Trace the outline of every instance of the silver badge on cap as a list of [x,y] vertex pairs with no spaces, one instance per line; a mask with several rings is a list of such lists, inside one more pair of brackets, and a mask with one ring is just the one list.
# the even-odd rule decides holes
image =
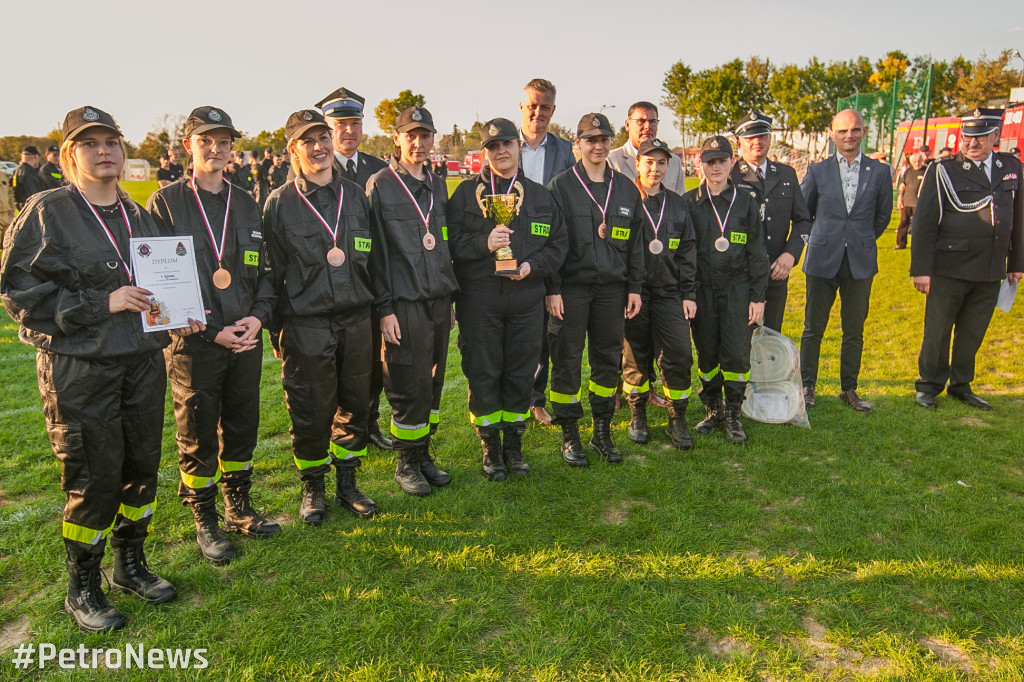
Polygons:
[[755,121],[757,118],[756,114],[755,113],[751,113],[749,116],[749,117],[751,121]]
[[92,108],[86,107],[83,113],[82,118],[86,121],[93,122],[99,120],[99,114],[94,110]]
[[712,139],[709,145],[712,149],[716,149],[719,147],[719,143],[717,139]]
[[416,122],[422,121],[423,117],[423,116],[418,109],[414,109],[414,111],[411,116],[412,121],[418,121]]
[[211,109],[208,115],[209,120],[216,122],[222,121],[223,116],[215,109]]
[[601,123],[599,118],[595,116],[592,120],[592,126],[596,128],[600,127]]
[[307,122],[312,120],[313,116],[311,112],[307,110],[303,112],[302,116],[303,120],[307,121]]
[[973,113],[973,115],[976,119],[977,118],[981,117],[981,113],[980,109],[975,109]]
[[655,140],[652,142],[652,146],[661,148],[662,144],[660,141],[661,140]]
[[488,129],[488,134],[492,136],[496,136],[500,132],[498,128],[495,124],[491,124]]

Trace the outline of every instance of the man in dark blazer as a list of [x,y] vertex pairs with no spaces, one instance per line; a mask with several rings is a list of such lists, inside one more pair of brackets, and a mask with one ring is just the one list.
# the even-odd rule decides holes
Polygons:
[[920,378],[916,383],[916,402],[926,408],[936,408],[936,396],[944,390],[951,397],[977,409],[991,410],[989,403],[971,392],[976,356],[989,325],[1004,276],[1011,284],[1024,277],[1024,175],[1019,158],[992,150],[998,140],[1003,110],[978,108],[961,117],[962,144],[960,153],[932,163],[925,174],[913,219],[910,272],[915,288],[926,295],[924,333],[918,361]]
[[[546,187],[553,177],[576,164],[571,142],[547,132],[555,107],[556,90],[554,85],[546,79],[534,78],[524,87],[523,98],[519,105],[523,117],[520,133],[522,140],[520,159],[521,172],[529,179]],[[531,414],[539,424],[551,425],[551,417],[545,408],[545,393],[548,381],[549,354],[546,332],[543,339],[531,402]],[[547,328],[547,314],[545,310],[544,330]]]
[[810,218],[795,170],[787,164],[767,160],[771,141],[771,118],[752,110],[733,126],[741,158],[732,168],[731,177],[734,184],[746,184],[754,189],[760,212],[771,269],[766,295],[764,326],[781,332],[788,292],[788,279],[791,270],[799,260],[811,227]]
[[878,271],[876,241],[884,232],[891,218],[893,201],[891,177],[887,166],[862,154],[860,148],[865,132],[864,119],[858,111],[847,108],[833,118],[830,135],[837,149],[836,155],[810,166],[801,186],[812,222],[803,269],[806,276],[805,322],[800,351],[805,403],[813,408],[821,341],[838,291],[841,301],[842,343],[840,357],[841,400],[859,412],[871,412],[871,405],[857,396],[857,387],[863,344],[863,329],[868,312],[872,279]]

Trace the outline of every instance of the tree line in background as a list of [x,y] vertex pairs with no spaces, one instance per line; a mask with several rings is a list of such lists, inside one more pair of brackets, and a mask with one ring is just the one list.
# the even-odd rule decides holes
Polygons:
[[[897,78],[904,82],[925,76],[932,61],[926,56],[910,57],[895,49],[874,62],[863,56],[845,61],[825,62],[813,57],[803,66],[792,64],[775,65],[757,55],[696,72],[679,60],[664,74],[662,103],[674,116],[685,146],[698,144],[699,138],[726,130],[751,108],[772,116],[784,142],[792,147],[798,135],[809,148],[828,132],[838,99],[859,92],[874,92],[890,86]],[[1011,87],[1018,83],[1019,72],[1010,70],[1013,51],[1008,49],[990,59],[984,54],[972,62],[961,56],[949,61],[934,62],[931,108],[933,116],[956,115],[969,108],[1006,98]],[[165,114],[138,145],[128,143],[129,155],[158,166],[158,157],[173,147],[184,153],[181,143],[186,115]],[[464,130],[455,124],[450,132],[438,135],[436,151],[458,160],[468,152],[480,149],[482,122],[477,121]],[[426,106],[425,96],[406,89],[393,98],[380,101],[373,111],[380,130],[392,130],[399,113],[408,106]],[[32,143],[42,150],[62,140],[59,128],[43,136],[0,136],[0,159],[17,161],[21,147]],[[283,127],[244,136],[234,148],[259,152],[267,146],[278,152],[287,146]],[[391,135],[365,136],[360,149],[379,157],[395,151]],[[552,122],[549,131],[567,139],[575,138],[574,129]],[[619,147],[626,139],[625,127],[619,129],[613,144]]]

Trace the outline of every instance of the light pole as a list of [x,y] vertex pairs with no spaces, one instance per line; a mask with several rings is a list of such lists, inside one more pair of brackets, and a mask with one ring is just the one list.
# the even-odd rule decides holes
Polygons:
[[603,113],[604,109],[608,108],[606,109],[616,108],[616,105],[611,105],[603,104],[599,109],[599,113]]
[[1021,72],[1018,87],[1024,86],[1024,58],[1021,54],[1019,50],[1013,50],[1010,57],[1014,58],[1021,59],[1022,63]]

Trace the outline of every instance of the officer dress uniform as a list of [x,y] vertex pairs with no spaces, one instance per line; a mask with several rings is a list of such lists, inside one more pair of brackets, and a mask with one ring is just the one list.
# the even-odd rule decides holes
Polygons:
[[[568,241],[562,216],[550,192],[518,171],[513,178],[502,178],[487,168],[458,185],[447,206],[450,245],[460,292],[455,301],[460,333],[463,372],[469,382],[469,412],[484,449],[483,468],[488,477],[498,481],[507,477],[506,465],[519,475],[527,475],[530,470],[522,455],[522,438],[528,417],[537,356],[540,352],[544,321],[545,278],[557,272],[566,257]],[[495,226],[494,220],[484,216],[477,201],[490,194],[515,194],[522,205],[507,226],[512,232],[509,245],[518,266],[529,262],[530,274],[518,281],[495,275],[495,255],[488,247],[488,238]],[[495,119],[484,124],[482,147],[496,141],[519,139],[515,124],[505,119]]]
[[[12,186],[14,190],[16,206],[21,211],[33,195],[46,189],[39,175],[38,169],[26,162],[21,162],[12,176]],[[33,154],[39,155],[35,147],[27,147],[26,150],[31,150]]]
[[[702,388],[700,396],[708,417],[695,428],[699,433],[709,433],[725,420],[728,435],[737,428],[750,370],[750,347],[753,328],[748,322],[750,302],[764,302],[769,270],[756,193],[750,186],[730,182],[717,197],[710,194],[705,181],[683,196],[694,222],[697,256],[697,314],[692,324]],[[713,136],[702,146],[702,157],[709,150],[731,154],[731,145],[723,136]],[[728,243],[726,251],[719,251],[714,243],[722,236]],[[723,412],[722,399],[723,385],[727,407]],[[724,224],[724,231],[718,224],[720,218]]]
[[[757,193],[757,202],[764,231],[769,267],[784,253],[790,253],[794,259],[794,269],[799,262],[811,228],[810,215],[794,168],[784,163],[767,161],[764,172],[741,159],[732,166],[731,177],[734,184],[747,184]],[[788,293],[788,279],[776,280],[769,277],[766,292],[764,326],[781,333]],[[772,119],[757,112],[750,112],[732,128],[737,138],[771,133]]]
[[[644,214],[643,241],[645,252],[646,279],[641,293],[642,307],[634,318],[625,321],[622,370],[623,386],[632,414],[629,435],[634,442],[647,443],[646,405],[654,375],[652,361],[657,359],[664,396],[668,399],[669,424],[668,433],[675,447],[688,448],[693,446],[685,425],[685,415],[691,390],[692,355],[689,320],[684,315],[683,300],[696,301],[696,260],[694,228],[688,211],[681,196],[663,187],[659,193],[643,197]],[[667,145],[659,139],[641,143],[638,156],[654,154],[659,150],[669,153]]]
[[[260,413],[260,384],[262,365],[262,334],[258,334],[256,347],[237,353],[216,343],[216,337],[224,328],[245,317],[256,317],[264,327],[270,324],[274,297],[259,210],[253,198],[225,178],[219,192],[209,192],[196,184],[192,175],[159,190],[149,197],[147,209],[166,235],[192,235],[200,289],[208,311],[206,329],[201,335],[174,338],[165,353],[177,424],[179,496],[195,517],[198,543],[204,557],[216,564],[226,563],[235,555],[232,547],[219,529],[215,505],[218,480],[222,485],[225,506],[224,529],[260,539],[280,532],[280,526],[263,518],[251,507],[250,496],[253,452],[257,444]],[[186,120],[186,137],[214,130],[226,130],[238,136],[226,112],[212,107],[199,107]],[[231,276],[225,287],[215,285],[215,275],[222,269]]]
[[[983,340],[998,297],[1000,282],[1008,272],[1024,272],[1024,177],[1020,160],[1009,154],[993,151],[986,163],[991,176],[962,153],[933,162],[927,169],[913,217],[910,276],[931,276],[925,307],[924,333],[919,358],[918,402],[934,408],[934,397],[945,389],[949,395],[974,407],[989,409],[988,403],[974,395],[970,387],[975,373],[975,357]],[[964,135],[982,135],[999,129],[1002,110],[979,109],[962,117]],[[950,356],[950,337],[954,338]]]
[[[451,298],[459,289],[451,261],[446,220],[447,193],[445,181],[428,171],[423,181],[413,178],[395,157],[388,167],[372,176],[367,186],[371,214],[381,227],[383,252],[386,259],[386,275],[373,281],[376,291],[375,314],[379,319],[395,314],[402,334],[399,345],[383,340],[382,353],[385,392],[392,409],[391,431],[397,453],[396,479],[407,493],[417,495],[429,495],[430,485],[442,486],[450,482],[450,476],[437,468],[429,452],[429,440],[439,426],[439,412],[450,334]],[[399,132],[421,128],[434,131],[431,114],[421,107],[410,107],[400,113],[396,128]]]
[[[337,501],[358,516],[371,517],[376,511],[375,504],[355,487],[354,472],[366,451],[367,436],[366,423],[372,349],[367,344],[370,337],[370,307],[374,299],[372,282],[384,276],[376,260],[383,243],[361,187],[344,179],[335,164],[330,182],[322,187],[301,176],[271,194],[264,212],[264,222],[277,299],[275,325],[279,326],[283,385],[292,425],[291,432],[295,463],[304,486],[302,517],[308,524],[319,525],[323,520],[324,477],[333,463],[337,468]],[[328,125],[320,113],[312,109],[293,113],[286,127],[289,140],[297,139],[310,127]],[[345,254],[339,266],[328,261],[328,255],[337,247]],[[336,238],[330,234],[337,219]]]
[[[115,554],[113,585],[154,604],[168,601],[177,595],[172,585],[148,571],[143,546],[156,505],[157,476],[160,459],[166,375],[161,349],[169,343],[167,332],[143,333],[141,314],[129,310],[110,314],[108,298],[116,290],[131,284],[129,237],[157,236],[159,232],[151,217],[125,195],[112,207],[91,206],[77,187],[70,185],[30,199],[5,238],[3,260],[0,269],[0,296],[9,314],[20,325],[19,340],[37,348],[36,365],[44,415],[51,444],[61,464],[61,488],[67,495],[62,524],[70,582],[65,608],[83,629],[98,631],[122,628],[126,621],[103,597],[100,567],[108,534]],[[111,116],[91,106],[69,112],[62,128],[66,141],[96,125],[121,134]]]
[[[382,434],[379,427],[380,407],[380,399],[383,388],[383,365],[379,353],[374,353],[370,387],[368,426],[370,445],[383,449],[390,449],[393,445],[390,439]],[[363,118],[364,98],[354,92],[343,87],[335,90],[316,104],[326,119]],[[387,167],[387,163],[369,154],[357,151],[353,158],[346,157],[336,150],[335,156],[342,169],[345,178],[361,186],[364,190],[371,176]],[[376,349],[381,347],[382,339],[379,320],[375,315],[371,315],[371,346]]]
[[[588,390],[594,428],[591,444],[613,463],[622,460],[610,437],[610,423],[614,410],[614,395],[619,381],[624,333],[624,312],[629,294],[640,294],[645,277],[642,200],[636,186],[625,176],[606,166],[602,182],[592,182],[581,161],[551,180],[549,188],[565,218],[569,240],[568,256],[559,271],[548,280],[547,295],[561,295],[564,309],[563,320],[550,315],[548,323],[548,342],[552,363],[549,397],[555,422],[563,429],[562,457],[572,466],[586,466],[588,461],[580,443],[577,422],[583,415],[581,400],[581,370],[584,347],[588,348],[590,378]],[[578,126],[578,136],[614,135],[604,114],[586,114]]]

